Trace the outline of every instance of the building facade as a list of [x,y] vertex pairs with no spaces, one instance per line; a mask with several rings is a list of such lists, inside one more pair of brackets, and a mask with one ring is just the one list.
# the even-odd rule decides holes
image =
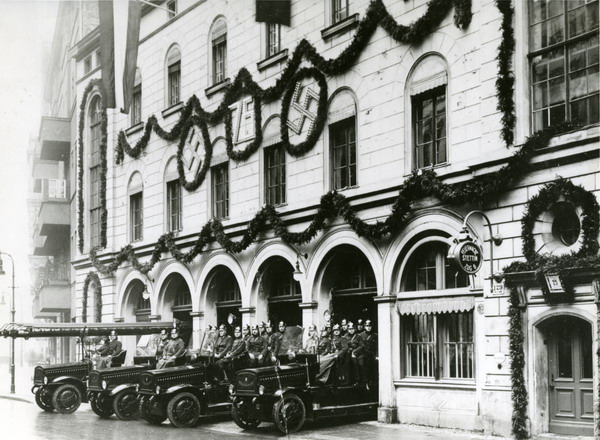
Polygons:
[[[77,152],[74,316],[79,321],[181,320],[193,324],[192,348],[200,347],[203,328],[231,320],[245,324],[282,320],[300,326],[369,318],[375,323],[379,342],[379,419],[519,436],[549,432],[591,435],[598,433],[598,195],[599,191],[598,40],[598,1],[519,2],[418,0],[403,2],[372,0],[290,2],[290,25],[256,22],[255,2],[176,0],[143,7],[136,74],[130,114],[106,107],[107,92],[93,63],[100,36],[94,31],[75,44],[77,112]],[[468,276],[449,262],[448,249],[468,234],[484,253],[480,270]],[[133,354],[135,339],[123,341]],[[495,244],[489,235],[503,236]]]
[[[74,271],[69,263],[75,258],[71,225],[75,224],[76,210],[73,204],[76,192],[75,169],[76,121],[73,117],[76,107],[76,64],[70,52],[72,47],[98,25],[97,5],[90,2],[62,2],[58,8],[54,36],[39,67],[44,71],[42,89],[42,116],[39,127],[39,131],[31,141],[28,150],[28,161],[30,172],[28,204],[32,252],[30,258],[33,300],[33,318],[45,322],[70,322],[75,316],[72,300],[75,296]],[[67,338],[49,338],[39,360],[53,363],[64,362],[74,355],[75,349]]]

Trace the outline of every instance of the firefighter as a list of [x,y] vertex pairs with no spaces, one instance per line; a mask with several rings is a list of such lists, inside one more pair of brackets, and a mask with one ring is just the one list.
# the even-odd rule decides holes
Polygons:
[[244,339],[242,338],[241,327],[236,326],[234,330],[234,339],[230,351],[216,363],[221,369],[224,377],[228,382],[232,382],[235,370],[236,370],[236,361],[243,358],[246,353],[246,345]]
[[361,375],[360,373],[363,368],[364,361],[363,338],[356,332],[356,328],[352,322],[348,322],[348,333],[346,337],[348,344],[348,350],[350,354],[349,360],[350,374],[350,382],[353,384],[361,382]]
[[266,365],[275,365],[277,362],[277,358],[279,350],[281,343],[281,339],[278,332],[273,332],[273,324],[269,321],[266,325],[267,354],[266,359]]
[[265,358],[267,353],[267,340],[259,334],[260,330],[258,325],[252,326],[252,333],[246,342],[246,348],[248,352],[249,360],[249,367],[260,367],[264,366],[265,362]]

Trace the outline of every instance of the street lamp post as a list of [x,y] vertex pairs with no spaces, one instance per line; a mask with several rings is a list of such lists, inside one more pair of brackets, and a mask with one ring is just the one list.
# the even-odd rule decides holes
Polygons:
[[[1,256],[4,255],[10,258],[11,262],[12,276],[12,281],[11,312],[11,322],[15,323],[15,280],[14,259],[10,254],[0,251],[0,275],[4,275],[3,265],[2,261]],[[11,384],[10,391],[11,395],[15,393],[15,339],[11,337],[10,341],[11,345],[10,366]]]

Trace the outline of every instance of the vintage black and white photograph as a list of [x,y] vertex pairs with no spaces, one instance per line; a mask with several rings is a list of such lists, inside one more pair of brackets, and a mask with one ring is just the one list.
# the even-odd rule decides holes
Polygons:
[[2,438],[32,440],[183,439],[414,440],[600,440],[600,0],[0,0],[0,421]]

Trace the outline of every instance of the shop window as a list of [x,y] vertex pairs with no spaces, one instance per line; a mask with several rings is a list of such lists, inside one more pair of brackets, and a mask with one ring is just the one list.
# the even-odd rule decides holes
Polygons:
[[266,203],[274,206],[281,205],[286,203],[286,165],[285,150],[281,144],[264,149],[265,161],[265,199]]
[[281,25],[276,23],[266,23],[267,30],[266,35],[267,35],[266,46],[266,58],[276,54],[281,51]]
[[89,135],[90,142],[89,161],[89,207],[90,229],[90,245],[92,248],[100,245],[100,212],[101,210],[99,192],[100,176],[100,147],[102,136],[101,129],[102,115],[101,100],[99,96],[94,97],[90,106],[89,123],[90,130]]
[[211,34],[212,58],[212,79],[214,85],[224,81],[227,77],[227,26],[225,21],[223,18],[219,18],[213,26]]
[[178,292],[176,296],[173,304],[173,308],[180,307],[188,307],[192,304],[190,295],[188,290],[183,290]]
[[357,185],[357,176],[356,129],[356,119],[354,116],[334,123],[329,126],[329,135],[332,158],[332,185],[334,190],[355,186]]
[[141,74],[138,69],[135,74],[134,86],[133,91],[132,97],[131,118],[131,126],[135,125],[141,122],[142,98],[142,81]]
[[599,92],[600,86],[599,63],[599,17],[598,0],[530,0],[530,24],[529,31],[530,39],[531,95],[533,127],[535,131],[566,121],[570,121],[586,125],[599,122]]
[[140,241],[143,237],[143,192],[139,192],[134,194],[130,195],[130,235],[132,241]]
[[420,246],[413,252],[405,266],[401,287],[403,293],[410,292],[410,299],[405,299],[399,296],[399,310],[402,317],[402,335],[404,358],[404,377],[430,378],[435,380],[446,379],[474,379],[474,300],[467,289],[469,282],[468,276],[450,265],[446,257],[449,247],[444,241],[428,241]]
[[405,341],[406,377],[422,377],[440,379],[470,379],[474,377],[473,313],[471,311],[459,313],[425,314],[411,315],[404,319]]
[[211,168],[212,186],[212,214],[215,219],[221,219],[228,218],[229,214],[229,192],[228,169],[228,162],[224,163]]
[[182,229],[182,194],[180,180],[174,180],[167,183],[167,214],[168,232],[175,232]]
[[349,16],[349,0],[332,0],[332,24],[337,23],[345,19]]
[[181,56],[179,48],[175,47],[171,49],[167,58],[167,103],[169,107],[179,103],[181,100]]

